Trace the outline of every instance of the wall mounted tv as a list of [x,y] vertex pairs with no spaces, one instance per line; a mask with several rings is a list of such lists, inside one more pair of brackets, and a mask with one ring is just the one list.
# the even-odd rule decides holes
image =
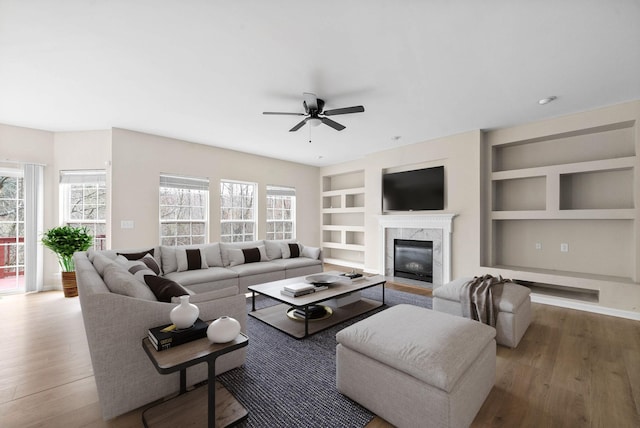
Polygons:
[[444,166],[427,168],[402,172],[383,174],[382,192],[383,194],[383,211],[407,211],[430,210],[444,210]]

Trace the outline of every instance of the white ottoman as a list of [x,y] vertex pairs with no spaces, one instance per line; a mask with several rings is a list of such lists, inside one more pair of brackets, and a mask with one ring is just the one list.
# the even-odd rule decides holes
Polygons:
[[495,329],[474,321],[410,305],[397,305],[356,323],[337,333],[336,364],[336,380],[338,390],[397,427],[466,427],[470,425],[494,385],[496,368],[496,354]]
[[[530,294],[530,289],[514,283],[508,282],[502,287],[497,287],[494,293],[494,306],[497,310],[496,327],[496,340],[498,344],[513,348],[517,346],[531,322],[532,316]],[[460,300],[460,290],[464,284],[474,278],[468,277],[454,280],[433,290],[433,310],[459,316],[463,316]]]

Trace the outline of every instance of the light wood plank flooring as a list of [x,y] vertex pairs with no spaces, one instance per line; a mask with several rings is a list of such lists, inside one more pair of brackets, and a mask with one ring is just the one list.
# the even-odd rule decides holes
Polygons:
[[[498,347],[497,375],[496,384],[474,422],[472,427],[636,427],[640,426],[640,322],[534,304],[534,322],[516,350]],[[78,298],[65,299],[62,292],[47,292],[35,294],[0,297],[0,322],[3,328],[3,345],[0,351],[0,426],[4,428],[45,427],[141,427],[141,410],[135,411],[107,422],[102,420],[79,305]],[[375,418],[367,427],[374,428],[391,426],[379,418]],[[397,286],[411,292],[411,287]],[[428,290],[417,290],[428,295]]]

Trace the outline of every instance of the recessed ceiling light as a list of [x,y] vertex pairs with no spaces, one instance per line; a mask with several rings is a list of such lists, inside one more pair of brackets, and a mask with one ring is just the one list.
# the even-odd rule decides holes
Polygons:
[[538,103],[538,104],[543,105],[547,104],[557,99],[557,96],[550,96],[539,100]]

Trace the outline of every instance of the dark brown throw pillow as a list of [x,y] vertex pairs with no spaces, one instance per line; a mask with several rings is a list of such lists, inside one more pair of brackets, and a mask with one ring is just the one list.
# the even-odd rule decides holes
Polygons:
[[251,248],[247,249],[242,249],[244,255],[245,263],[260,262],[261,258],[260,252],[258,248]]
[[152,275],[145,275],[144,278],[145,282],[159,301],[170,303],[172,297],[182,296],[189,294],[181,285],[169,279]]
[[199,249],[186,249],[187,266],[187,270],[198,270],[202,268],[202,260],[201,253]]
[[117,255],[121,255],[131,261],[134,260],[138,260],[142,258],[147,254],[150,254],[152,257],[154,254],[154,250],[153,248],[149,250],[136,253],[117,253]]
[[290,258],[298,258],[300,255],[300,248],[298,244],[296,243],[289,243],[290,254]]

